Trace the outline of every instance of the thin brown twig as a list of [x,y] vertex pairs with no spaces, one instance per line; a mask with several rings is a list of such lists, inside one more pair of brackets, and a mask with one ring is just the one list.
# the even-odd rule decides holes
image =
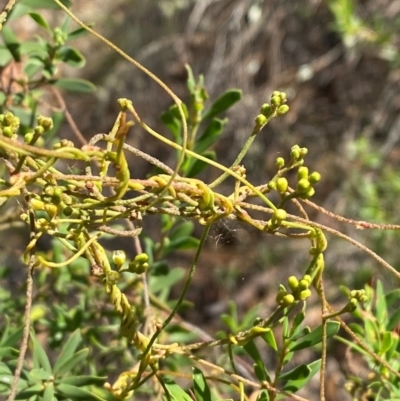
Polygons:
[[8,16],[14,6],[16,2],[16,0],[9,0],[5,7],[4,6],[3,10],[0,15],[0,32],[2,28],[2,26],[5,23]]

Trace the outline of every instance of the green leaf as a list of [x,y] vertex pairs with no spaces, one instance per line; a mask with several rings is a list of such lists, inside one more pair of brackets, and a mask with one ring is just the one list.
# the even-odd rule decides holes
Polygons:
[[199,243],[199,239],[192,237],[181,237],[183,238],[178,238],[170,242],[164,249],[163,256],[165,256],[171,252],[171,251],[178,250],[184,250],[195,249],[198,247]]
[[10,63],[10,62],[13,58],[13,56],[10,51],[6,46],[2,45],[0,47],[0,67],[3,67]]
[[39,382],[48,381],[53,377],[51,372],[46,371],[42,368],[34,368],[28,373],[28,377],[30,382]]
[[398,304],[397,303],[400,298],[400,288],[398,288],[394,290],[389,292],[385,295],[386,302],[388,306],[388,307],[392,307],[394,304]]
[[81,350],[72,355],[69,359],[65,360],[64,363],[59,365],[58,368],[57,372],[55,371],[56,376],[61,376],[66,373],[71,372],[75,367],[77,365],[83,360],[86,359],[89,354],[89,348],[85,348]]
[[[53,1],[55,0],[20,0],[21,5],[25,5],[35,9],[37,8],[58,9],[59,9],[59,6]],[[61,0],[59,1],[67,7],[70,7],[72,1],[68,0]]]
[[[186,170],[186,176],[190,178],[190,177],[194,177],[196,176],[202,171],[209,166],[209,164],[203,161],[196,159],[191,159],[194,160],[192,165]],[[202,156],[210,160],[215,161],[216,159],[216,155],[215,151],[207,151],[202,154]]]
[[41,394],[45,388],[45,387],[42,383],[38,383],[18,393],[15,398],[17,400],[27,400],[33,396]]
[[169,288],[178,282],[184,277],[186,273],[185,269],[177,267],[171,270],[167,275],[159,276],[150,276],[150,285],[152,292],[157,292],[165,288]]
[[181,134],[182,126],[181,120],[175,115],[174,108],[177,110],[177,105],[173,106],[167,111],[161,114],[161,120],[166,127],[167,127],[172,134],[175,141],[179,144],[183,143],[182,142]]
[[54,393],[55,393],[54,389],[54,385],[53,382],[48,382],[50,383],[46,383],[46,387],[43,393],[42,400],[43,401],[53,401]]
[[49,31],[51,31],[51,29],[49,25],[43,16],[40,14],[32,12],[29,13],[29,15],[38,25]]
[[320,370],[321,366],[321,360],[317,360],[307,365],[301,365],[288,372],[285,373],[279,377],[279,381],[285,381],[285,383],[282,390],[294,393],[300,389],[305,387],[306,385],[316,373]]
[[102,386],[107,378],[108,377],[102,377],[86,375],[82,375],[78,376],[70,376],[60,379],[56,380],[56,384],[64,383],[65,384],[73,385],[77,387],[90,386],[88,385]]
[[57,375],[64,364],[68,361],[73,357],[76,350],[81,343],[82,339],[81,334],[79,328],[71,334],[66,342],[63,347],[54,366],[54,374]]
[[105,399],[96,395],[92,392],[85,389],[68,384],[64,383],[61,383],[56,386],[56,393],[67,397],[73,400],[98,401],[102,401]]
[[197,153],[201,154],[205,151],[217,141],[228,121],[228,119],[224,119],[222,120],[217,118],[213,118],[207,127],[204,133],[197,139],[194,150]]
[[33,354],[34,366],[37,368],[43,368],[46,372],[51,373],[52,373],[52,369],[47,355],[45,351],[37,339],[34,332],[31,332],[30,335],[33,345]]
[[377,323],[383,327],[385,327],[387,323],[388,318],[388,314],[386,300],[383,286],[381,280],[377,280],[376,293],[376,315]]
[[259,381],[270,381],[270,377],[266,367],[263,361],[258,349],[253,340],[249,340],[243,347],[243,348],[255,362],[254,370],[257,377]]
[[179,238],[184,237],[190,236],[193,233],[194,229],[194,223],[191,221],[187,221],[175,226],[169,236],[170,240],[172,241]]
[[275,351],[279,350],[278,349],[277,344],[275,339],[274,334],[272,330],[270,330],[262,334],[262,336],[261,336],[266,343]]
[[53,80],[49,82],[60,88],[71,91],[85,93],[93,93],[97,89],[95,85],[89,81],[85,80],[86,79],[74,78],[60,78],[62,79]]
[[386,329],[391,331],[394,330],[400,321],[400,309],[397,309],[389,319],[389,320],[386,326]]
[[227,110],[242,98],[242,91],[237,89],[232,89],[227,91],[218,98],[217,98],[208,111],[204,112],[203,119],[210,119],[223,112]]
[[[322,325],[320,325],[308,334],[303,337],[299,338],[299,339],[289,346],[288,351],[297,351],[302,349],[311,347],[321,342],[322,340]],[[326,332],[328,338],[336,334],[340,327],[340,323],[335,321],[327,322]]]
[[62,61],[71,66],[76,68],[80,68],[84,66],[86,62],[85,58],[77,49],[68,47],[63,47],[58,50],[57,55]]
[[203,374],[199,369],[195,368],[193,368],[193,373],[194,391],[196,398],[197,401],[213,401],[213,399],[211,391],[205,378]]
[[18,356],[19,352],[17,349],[9,347],[0,347],[0,358],[12,358]]
[[191,68],[188,64],[185,64],[185,68],[186,68],[188,73],[187,86],[190,94],[194,94],[195,92],[196,86],[196,82],[194,78],[193,72]]
[[1,31],[3,38],[4,43],[7,49],[9,50],[13,57],[15,61],[19,62],[21,61],[21,57],[20,44],[17,37],[16,36],[12,30],[8,25],[4,25],[2,31]]
[[[165,378],[164,381],[165,386],[167,389],[172,400],[179,401],[193,401],[191,397],[177,384],[173,381],[171,379]],[[164,397],[162,398],[166,399],[168,398]]]
[[[79,28],[75,30],[68,33],[67,39],[68,41],[72,40],[85,36],[89,33],[85,28]],[[88,24],[89,27],[93,27],[94,24]]]
[[269,395],[267,390],[261,390],[258,396],[257,401],[269,401]]

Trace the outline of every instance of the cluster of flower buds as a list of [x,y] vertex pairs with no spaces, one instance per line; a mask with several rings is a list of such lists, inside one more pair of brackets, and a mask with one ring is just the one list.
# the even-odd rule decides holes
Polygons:
[[9,138],[13,138],[16,135],[20,125],[20,119],[10,112],[5,113],[7,114],[0,114],[0,131],[2,135]]
[[126,260],[126,255],[124,251],[120,250],[113,252],[112,258],[118,272],[127,272],[139,274],[145,273],[149,267],[148,259],[149,261],[148,255],[145,253],[138,254],[129,264],[128,267],[123,267]]
[[349,301],[345,308],[347,312],[348,311],[351,312],[355,311],[359,302],[366,302],[368,299],[367,295],[365,294],[365,290],[361,289],[362,290],[354,290],[350,291],[349,297]]
[[296,302],[304,300],[311,296],[311,291],[309,288],[312,282],[311,276],[305,275],[302,279],[298,280],[295,276],[290,276],[288,279],[288,286],[291,292],[288,292],[284,286],[280,284],[280,288],[276,297],[276,301],[279,305],[284,306],[290,306]]
[[321,177],[320,173],[316,172],[309,174],[309,169],[304,166],[299,166],[297,174],[297,179],[296,192],[300,198],[304,199],[309,198],[314,195],[315,191],[313,186],[320,181]]
[[281,115],[285,114],[289,111],[289,107],[290,106],[286,105],[287,99],[286,93],[277,91],[274,91],[271,96],[270,103],[266,103],[262,105],[260,110],[260,114],[256,117],[255,122],[257,128],[260,129],[272,118]]
[[37,124],[33,131],[34,132],[29,132],[25,134],[24,139],[25,143],[32,145],[34,145],[39,138],[45,133],[49,131],[53,128],[53,121],[51,118],[45,117],[41,115],[38,115],[37,120]]
[[275,230],[279,228],[284,220],[286,220],[287,216],[287,212],[283,209],[276,209],[271,218],[268,222],[266,228],[268,230]]

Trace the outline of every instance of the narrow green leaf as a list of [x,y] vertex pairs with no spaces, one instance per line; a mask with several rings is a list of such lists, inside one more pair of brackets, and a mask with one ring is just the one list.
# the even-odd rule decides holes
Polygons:
[[45,388],[45,387],[42,383],[38,383],[18,393],[15,398],[17,400],[28,400],[30,397],[41,394]]
[[[165,386],[167,389],[172,400],[179,401],[193,401],[191,397],[177,384],[173,381],[171,379],[165,378],[164,381]],[[166,399],[166,397],[163,398]]]
[[184,237],[190,236],[193,233],[194,229],[194,223],[191,221],[187,221],[175,226],[172,231],[169,237],[171,241],[172,241],[179,238]]
[[85,58],[77,49],[69,47],[61,47],[57,53],[57,56],[65,63],[71,66],[76,68],[80,68],[84,66],[86,62]]
[[85,93],[92,93],[96,90],[96,86],[92,83],[91,82],[84,79],[76,78],[63,78],[55,80],[49,82],[60,88],[71,91]]
[[71,372],[82,360],[86,359],[89,354],[89,350],[90,349],[86,348],[79,351],[74,354],[68,359],[67,359],[61,364],[57,366],[57,371],[55,371],[55,375],[60,376],[61,376],[66,373]]
[[72,400],[99,401],[105,401],[102,397],[96,395],[92,392],[85,389],[68,384],[64,383],[61,383],[56,386],[56,394],[60,394]]
[[383,285],[380,279],[377,281],[376,290],[376,315],[377,323],[383,327],[385,327],[387,323],[388,319],[388,314],[386,300]]
[[267,390],[261,390],[258,396],[257,401],[269,401],[269,395]]
[[18,39],[11,28],[7,25],[4,25],[1,32],[2,34],[4,43],[12,55],[15,61],[19,62],[21,61],[21,57],[20,44]]
[[388,306],[388,307],[392,307],[394,304],[398,304],[397,303],[400,298],[400,288],[398,288],[394,290],[389,292],[385,295],[386,302]]
[[[303,337],[299,338],[296,342],[289,346],[289,351],[297,351],[306,348],[308,348],[320,343],[322,340],[322,325],[320,325],[308,334]],[[328,338],[336,334],[340,327],[340,323],[335,321],[327,322],[327,326],[326,330]]]
[[107,377],[92,376],[86,375],[83,375],[79,376],[70,376],[60,379],[56,380],[56,385],[60,384],[61,383],[73,385],[77,387],[90,386],[88,385],[102,386],[107,378]]
[[400,321],[400,308],[399,308],[391,315],[388,322],[386,326],[386,329],[391,331],[394,330]]
[[150,279],[150,285],[152,292],[157,292],[167,287],[168,288],[172,287],[172,286],[178,282],[184,277],[186,273],[184,269],[179,267],[171,270],[170,271],[167,275],[159,276],[151,276]]
[[33,354],[34,366],[37,368],[43,368],[46,372],[51,373],[52,373],[52,369],[47,355],[45,351],[37,339],[35,333],[31,331],[30,335],[33,345]]
[[171,111],[171,109],[169,109],[169,110],[161,114],[161,120],[163,123],[169,130],[172,134],[175,141],[179,144],[181,144],[182,140],[181,136],[182,136],[181,132],[182,126],[180,119],[175,116]]
[[272,330],[270,330],[262,334],[262,336],[261,336],[266,343],[275,351],[279,350],[278,349],[276,341],[274,334]]
[[242,91],[237,89],[232,89],[227,91],[214,101],[214,102],[208,111],[204,112],[203,119],[210,119],[223,112],[227,110],[242,98]]
[[381,354],[385,353],[392,347],[394,340],[393,336],[391,332],[384,332],[382,336],[382,341],[379,354]]
[[267,369],[263,361],[258,349],[253,340],[249,340],[243,347],[243,348],[253,360],[254,360],[255,364],[254,370],[257,377],[260,381],[266,381],[264,380],[270,381],[270,377]]
[[51,372],[46,371],[42,368],[34,368],[29,371],[28,376],[30,382],[37,382],[48,381],[53,377]]
[[214,144],[220,136],[222,132],[228,121],[226,118],[222,120],[217,118],[213,118],[202,135],[196,140],[194,151],[197,153],[201,154]]
[[301,365],[288,372],[284,374],[279,377],[279,381],[285,381],[285,383],[282,390],[294,393],[300,389],[305,387],[306,385],[316,373],[320,370],[321,366],[321,360],[317,360],[307,365]]
[[7,65],[13,58],[13,57],[9,49],[8,49],[3,45],[1,45],[0,48],[0,67],[3,67]]
[[51,29],[49,25],[45,19],[42,15],[34,12],[30,12],[29,15],[38,25],[45,29],[49,31],[51,31]]
[[[79,28],[75,30],[68,33],[68,41],[76,39],[87,35],[88,33],[88,31],[84,28]],[[88,24],[89,27],[93,27],[93,24]]]
[[164,249],[164,256],[175,250],[184,250],[195,249],[198,247],[199,243],[199,239],[192,237],[181,237],[183,238],[178,238],[170,242]]
[[20,351],[16,349],[11,347],[0,347],[0,358],[12,358],[18,356],[19,352]]
[[207,382],[203,374],[199,369],[195,368],[193,368],[193,373],[194,391],[196,398],[197,401],[213,401],[214,399],[212,396],[212,394]]
[[297,313],[293,320],[293,322],[291,332],[291,339],[293,339],[301,330],[301,324],[303,321],[305,317],[305,310],[304,312],[305,303],[301,312]]
[[71,334],[66,342],[62,348],[60,353],[54,366],[54,374],[57,375],[61,366],[65,364],[74,354],[79,345],[81,344],[82,340],[81,334],[79,328]]
[[46,382],[46,387],[43,393],[42,400],[43,401],[53,401],[54,394],[55,392],[54,388],[54,384],[52,382],[48,382],[47,384]]
[[[186,170],[185,169],[186,175],[186,176],[190,178],[196,176],[206,168],[210,165],[209,164],[200,160],[196,159],[191,159],[194,160],[192,165]],[[207,151],[202,154],[203,158],[204,157],[210,160],[216,161],[216,155],[215,151]]]
[[[59,9],[59,6],[53,1],[55,0],[20,0],[20,4],[28,6],[32,8],[40,8],[55,9]],[[70,7],[72,1],[68,0],[60,0],[62,4],[63,4],[68,7]]]
[[196,87],[196,83],[194,77],[193,72],[191,68],[187,63],[185,66],[185,69],[186,67],[188,73],[187,86],[190,94],[194,95]]

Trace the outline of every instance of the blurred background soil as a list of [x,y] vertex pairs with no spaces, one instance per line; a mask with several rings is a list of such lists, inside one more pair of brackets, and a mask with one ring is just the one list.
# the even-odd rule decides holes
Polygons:
[[[85,22],[94,23],[94,28],[143,64],[170,86],[183,101],[187,100],[185,63],[190,64],[195,74],[203,74],[211,100],[231,87],[243,90],[243,100],[228,113],[230,123],[216,149],[220,163],[230,164],[251,132],[254,118],[273,90],[287,92],[290,111],[285,117],[275,120],[265,128],[244,160],[248,179],[256,185],[268,182],[274,172],[275,157],[286,156],[294,143],[308,148],[307,165],[322,174],[323,180],[318,186],[314,201],[330,210],[354,219],[375,219],[382,222],[399,223],[396,189],[389,187],[377,194],[378,203],[371,205],[363,190],[372,184],[382,184],[382,171],[398,172],[400,149],[400,56],[400,0],[361,0],[352,2],[320,0],[162,0],[156,1],[114,0],[75,1],[72,10]],[[302,275],[309,261],[307,241],[277,239],[237,223],[223,222],[213,228],[190,290],[190,298],[195,307],[185,316],[192,322],[211,332],[220,325],[219,316],[226,311],[229,299],[236,300],[241,314],[259,303],[262,317],[269,313],[279,283],[285,283],[289,275]],[[167,134],[159,119],[160,113],[172,104],[171,100],[157,85],[95,38],[88,36],[74,43],[89,60],[84,70],[67,72],[93,81],[99,88],[95,94],[78,96],[65,93],[66,104],[86,138],[110,129],[117,113],[116,99],[120,97],[129,97],[144,121],[159,132]],[[347,243],[328,236],[330,245],[326,254],[327,297],[333,303],[343,304],[344,298],[337,288],[342,283],[359,288],[384,276],[380,268],[360,251]],[[340,230],[379,251],[395,265],[400,261],[391,244],[398,242],[398,236],[376,236],[336,222],[310,210],[310,218]],[[344,376],[338,370],[348,371],[342,349],[337,345],[336,360],[329,361],[328,400],[349,400],[342,391]],[[135,126],[129,140],[131,144],[173,166],[169,150]],[[138,178],[148,173],[148,166],[132,158],[131,170]],[[334,4],[355,4],[349,20],[341,12],[335,14]],[[177,255],[170,263],[189,268],[192,255]],[[308,317],[310,324],[318,324],[320,313],[318,306]],[[209,182],[218,175],[218,171],[211,171],[204,179]],[[23,29],[30,35],[34,23],[27,22]],[[220,192],[231,194],[230,181]],[[61,135],[69,136],[69,127],[65,126]],[[374,164],[368,157],[371,149],[374,156]]]

